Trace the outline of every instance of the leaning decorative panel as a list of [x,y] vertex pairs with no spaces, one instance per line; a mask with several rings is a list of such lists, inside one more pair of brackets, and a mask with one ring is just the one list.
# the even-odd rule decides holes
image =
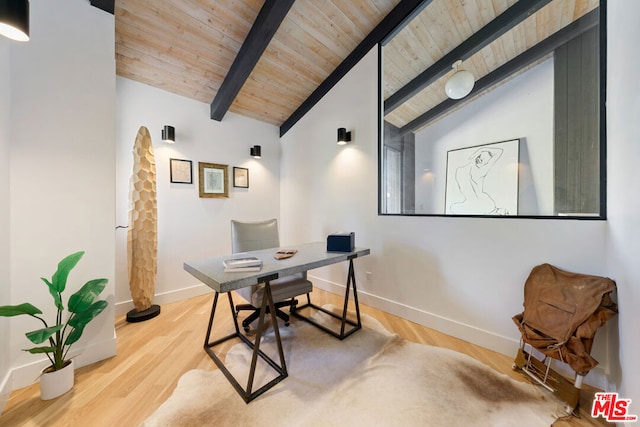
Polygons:
[[453,150],[447,152],[447,165],[445,203],[445,214],[460,215],[518,215],[519,138],[513,140],[469,147]]

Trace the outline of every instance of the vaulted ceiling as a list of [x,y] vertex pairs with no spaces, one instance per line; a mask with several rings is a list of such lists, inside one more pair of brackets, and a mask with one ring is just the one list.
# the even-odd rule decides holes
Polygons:
[[[365,53],[379,41],[421,1],[414,0],[115,0],[116,68],[118,75],[212,105],[212,117],[222,118],[226,110],[279,126],[285,131]],[[404,88],[402,101],[388,111],[390,120],[401,127],[446,100],[444,81],[451,71],[450,55],[457,55],[478,80],[492,72],[596,7],[599,0],[555,0],[551,1],[509,0],[430,0],[412,14],[413,22],[385,46],[385,100]],[[494,26],[490,36],[481,32],[499,18],[518,20],[517,25]],[[417,90],[407,91],[407,86],[422,74],[423,82]],[[514,13],[514,7],[518,2],[523,13]],[[469,42],[475,36],[484,43]]]

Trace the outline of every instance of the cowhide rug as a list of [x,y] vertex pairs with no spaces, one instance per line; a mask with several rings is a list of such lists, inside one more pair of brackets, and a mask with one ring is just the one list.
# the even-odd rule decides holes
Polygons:
[[[172,395],[141,425],[145,427],[166,426],[176,427],[197,426],[404,426],[509,426],[549,426],[564,413],[562,404],[532,384],[515,381],[468,356],[446,349],[412,343],[386,331],[382,325],[371,317],[363,316],[363,329],[341,341],[298,319],[292,321],[291,327],[280,327],[289,377],[247,405],[212,362],[212,370],[192,370],[183,375]],[[245,386],[251,354],[247,346],[241,343],[234,346],[226,356],[226,365],[241,383]],[[265,364],[258,369],[254,390],[275,376],[274,371]],[[278,361],[272,328],[261,345],[274,360]]]

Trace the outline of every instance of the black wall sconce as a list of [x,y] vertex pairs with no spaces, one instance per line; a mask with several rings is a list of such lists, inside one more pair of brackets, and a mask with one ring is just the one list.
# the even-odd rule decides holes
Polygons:
[[29,0],[0,0],[0,34],[14,40],[24,42],[29,40]]
[[337,144],[340,145],[345,145],[349,142],[351,141],[351,131],[347,132],[345,128],[338,128],[337,133]]
[[163,129],[162,130],[162,140],[167,143],[175,143],[175,129],[173,126],[165,125]]
[[254,146],[250,148],[250,155],[255,158],[258,159],[262,158],[261,157],[261,146],[259,145],[254,145]]

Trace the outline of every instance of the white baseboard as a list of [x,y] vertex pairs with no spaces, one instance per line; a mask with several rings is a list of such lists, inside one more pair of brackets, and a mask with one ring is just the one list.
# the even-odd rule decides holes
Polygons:
[[[179,289],[164,293],[156,294],[154,298],[154,303],[159,305],[171,303],[213,292],[211,288],[203,284],[199,284],[197,285]],[[115,316],[120,316],[125,314],[134,309],[133,301],[131,300],[120,302],[115,304]]]
[[0,383],[0,415],[3,413],[7,403],[13,390],[12,385],[10,380],[11,372],[7,372],[1,380]]
[[[9,390],[9,394],[13,391],[33,384],[37,382],[41,373],[50,363],[48,359],[43,359],[13,368],[2,383],[3,387],[2,391],[4,394],[5,388]],[[109,340],[104,342],[93,344],[88,347],[80,348],[71,350],[70,354],[74,361],[77,368],[110,358],[116,355],[116,338],[115,335]]]
[[[48,359],[44,358],[40,360],[12,368],[0,381],[0,415],[13,391],[37,383],[41,372],[49,365]],[[89,347],[72,349],[70,354],[74,359],[77,368],[91,364],[112,357],[116,355],[116,338],[114,333],[113,338],[106,342],[94,344]],[[178,290],[156,295],[154,299],[156,304],[166,304],[213,292],[207,285],[201,284]],[[115,304],[115,316],[123,315],[134,308],[132,300]]]
[[[358,294],[359,302],[443,333],[514,358],[519,347],[519,341],[454,320],[394,301],[367,293],[359,290]],[[611,390],[611,384],[606,375],[605,370],[598,365],[584,378],[584,383],[602,390]],[[315,287],[343,296],[345,292],[345,285],[331,282],[321,278],[309,275]]]

